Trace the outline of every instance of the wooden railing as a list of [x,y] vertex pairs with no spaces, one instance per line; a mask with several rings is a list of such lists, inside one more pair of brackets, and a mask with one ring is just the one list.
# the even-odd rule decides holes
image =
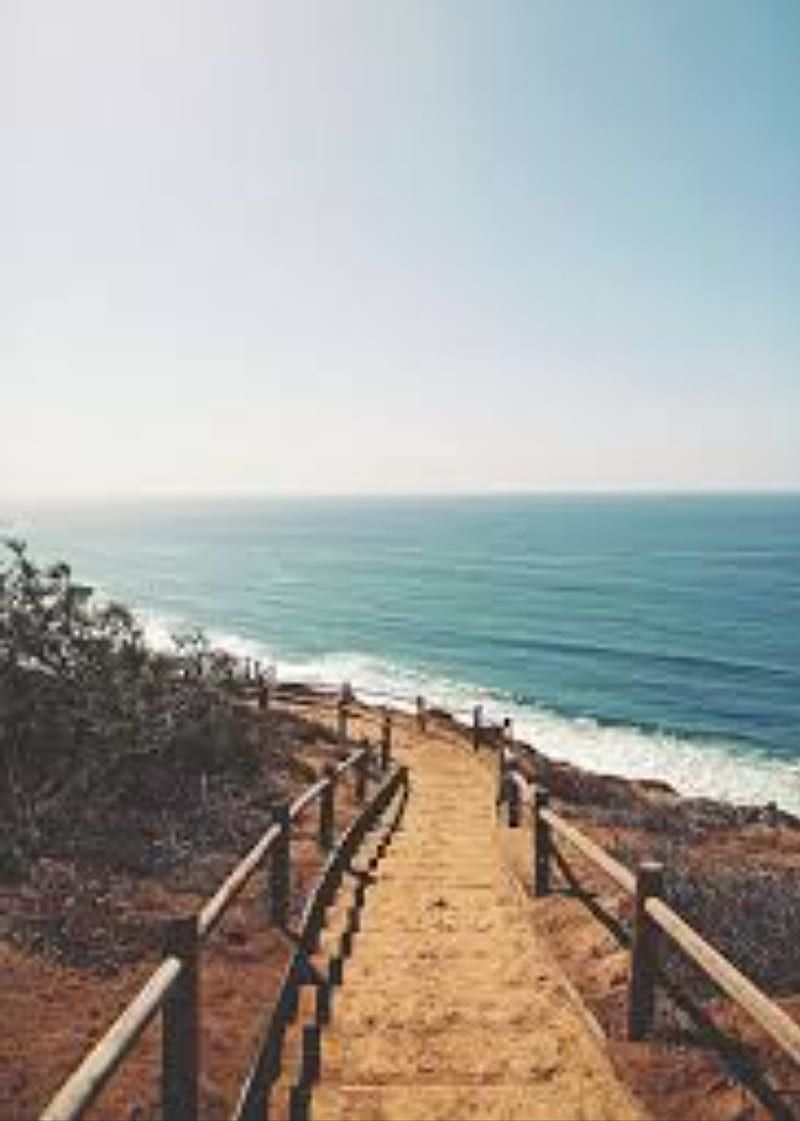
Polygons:
[[[202,944],[246,885],[261,868],[268,864],[268,898],[271,921],[286,929],[290,905],[292,825],[312,806],[319,804],[318,840],[322,850],[333,855],[328,861],[320,883],[331,884],[331,865],[339,868],[355,837],[361,837],[392,784],[401,782],[401,771],[392,769],[391,750],[392,720],[385,714],[378,756],[370,745],[357,747],[340,764],[326,766],[324,775],[292,803],[279,805],[269,828],[197,914],[172,921],[167,925],[163,960],[130,1003],[47,1104],[40,1121],[75,1121],[90,1107],[159,1012],[162,1018],[161,1096],[163,1121],[189,1121],[198,1115],[200,1007],[198,977]],[[363,805],[350,829],[338,844],[335,835],[335,796],[338,783],[350,771],[354,772],[356,801]],[[337,734],[341,746],[347,745],[348,704],[342,698],[337,707]],[[258,695],[259,707],[264,708],[272,704],[272,691],[261,682]],[[380,775],[383,781],[370,801],[365,804],[369,781]]]
[[477,710],[473,724],[473,744],[476,750],[488,741],[498,753],[498,805],[505,806],[510,827],[519,827],[525,806],[531,807],[533,842],[532,893],[539,898],[550,893],[552,864],[558,838],[570,845],[634,900],[631,963],[628,999],[627,1030],[629,1040],[642,1040],[652,1029],[658,975],[659,943],[664,936],[678,948],[775,1042],[781,1051],[800,1068],[800,1025],[685,921],[663,898],[664,868],[659,862],[645,861],[634,872],[612,857],[608,852],[549,807],[549,792],[538,784],[528,782],[519,769],[513,750],[525,749],[525,745],[510,745],[510,725],[486,737]]
[[286,969],[278,998],[266,1022],[254,1061],[244,1083],[233,1121],[260,1121],[269,1116],[269,1099],[271,1088],[282,1074],[282,1052],[285,1033],[296,1016],[300,991],[305,984],[313,987],[315,1000],[314,1022],[303,1029],[302,1053],[295,1083],[291,1086],[290,1114],[291,1118],[304,1118],[308,1115],[311,1089],[319,1075],[321,1030],[329,1019],[332,990],[341,982],[342,955],[331,958],[325,969],[313,963],[327,911],[340,887],[343,875],[366,834],[390,805],[398,792],[402,791],[403,799],[395,816],[399,820],[408,790],[408,771],[401,767],[393,770],[385,779],[367,807],[350,826],[331,853],[322,874],[308,900],[296,934],[296,949]]

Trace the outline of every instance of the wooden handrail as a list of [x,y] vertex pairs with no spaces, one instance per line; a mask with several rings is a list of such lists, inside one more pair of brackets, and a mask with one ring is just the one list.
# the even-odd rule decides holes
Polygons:
[[41,1116],[41,1121],[70,1121],[82,1113],[102,1089],[137,1041],[143,1031],[159,1011],[176,983],[182,971],[182,964],[177,957],[167,957],[151,976],[137,995],[88,1054],[52,1099]]
[[[272,825],[257,843],[236,867],[200,912],[199,923],[199,935],[203,939],[212,931],[235,898],[269,854],[280,833],[279,825]],[[328,780],[324,777],[313,784],[291,804],[289,811],[290,819],[293,823],[306,809],[319,799],[327,786]],[[341,775],[360,761],[368,749],[360,747],[337,766],[337,774]]]
[[[280,833],[279,825],[272,825],[258,842],[240,862],[200,912],[199,923],[199,935],[203,939],[213,930],[226,910],[269,854]],[[310,806],[320,798],[329,781],[324,777],[313,784],[290,805],[289,812],[292,823]],[[337,774],[343,774],[358,763],[369,749],[360,747],[337,766]]]
[[661,899],[650,898],[644,906],[653,922],[693,961],[720,986],[736,1004],[749,1014],[794,1061],[800,1067],[800,1025],[776,1004]]
[[636,877],[629,869],[609,855],[600,845],[593,841],[550,809],[541,810],[541,817],[554,831],[562,836],[600,869],[628,895],[634,896],[636,885]]
[[[162,1009],[181,975],[184,967],[178,957],[168,956],[158,966],[124,1010],[49,1102],[41,1116],[41,1121],[74,1121],[94,1100],[130,1051],[155,1015]],[[281,836],[282,826],[274,822],[234,869],[200,911],[197,917],[197,938],[202,941],[212,932],[234,900],[271,853]],[[328,789],[329,779],[323,778],[304,791],[288,809],[291,824]],[[359,747],[335,768],[337,777],[360,764],[370,753],[369,747]]]
[[361,747],[352,753],[343,761],[336,766],[336,771],[337,777],[341,777],[351,769],[358,766],[364,757],[369,756],[370,752],[368,747]]
[[367,804],[338,840],[304,906],[297,937],[299,948],[309,950],[308,941],[318,936],[327,901],[327,891],[332,880],[352,856],[364,836],[375,820],[384,810],[400,787],[408,784],[408,773],[406,767],[398,767],[389,774]]
[[384,781],[361,812],[335,844],[305,904],[298,928],[292,936],[297,947],[285,970],[279,994],[263,1026],[253,1059],[242,1086],[233,1116],[236,1121],[248,1121],[265,1116],[265,1103],[271,1083],[279,1076],[284,1033],[288,1022],[296,1012],[298,988],[309,980],[308,960],[319,937],[325,914],[345,867],[368,830],[391,803],[397,791],[408,788],[408,775],[406,767],[398,767],[384,777]]
[[[657,894],[648,894],[645,884],[652,869],[661,868],[647,863],[640,866],[638,876],[611,856],[605,849],[549,808],[545,792],[534,798],[534,826],[536,838],[535,895],[546,894],[549,889],[549,868],[538,867],[543,862],[549,866],[551,843],[548,836],[551,831],[561,836],[614,882],[628,896],[637,899],[634,938],[634,957],[638,934],[640,939],[648,923],[652,923],[704,972],[746,1013],[764,1030],[787,1056],[800,1066],[800,1025],[763,992],[685,921]],[[644,1021],[650,1021],[652,1001],[650,996],[656,983],[656,971],[649,962],[645,967],[647,976],[638,980],[647,990],[644,1004],[651,1009],[642,1015],[633,1010],[629,1025],[630,1038],[640,1038]],[[508,766],[507,746],[500,747],[501,768]],[[535,784],[528,784],[535,794],[543,789]]]
[[270,852],[281,832],[281,825],[273,824],[258,842],[236,867],[202,909],[199,916],[199,935],[203,939],[212,931],[235,898],[246,885],[252,876]]
[[290,818],[293,822],[310,806],[320,797],[327,783],[327,779],[323,778],[313,784],[300,796],[291,804],[289,812]]

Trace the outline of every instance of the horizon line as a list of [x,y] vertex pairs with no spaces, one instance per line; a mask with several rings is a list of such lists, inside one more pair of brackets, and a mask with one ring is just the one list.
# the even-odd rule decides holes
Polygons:
[[623,498],[782,497],[800,497],[800,484],[791,486],[669,487],[652,486],[585,488],[577,487],[472,489],[456,490],[398,490],[384,491],[354,490],[328,491],[229,490],[223,491],[143,491],[71,493],[59,494],[37,493],[0,496],[0,506],[55,505],[130,503],[241,501],[315,501],[358,500],[371,501],[500,499],[509,498]]

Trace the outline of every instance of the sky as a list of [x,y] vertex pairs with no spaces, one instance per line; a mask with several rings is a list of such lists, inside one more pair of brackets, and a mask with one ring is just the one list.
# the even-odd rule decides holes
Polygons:
[[800,7],[795,0],[519,0],[324,0],[190,0],[0,0],[0,497],[256,493],[427,493],[560,490],[797,489],[800,485]]

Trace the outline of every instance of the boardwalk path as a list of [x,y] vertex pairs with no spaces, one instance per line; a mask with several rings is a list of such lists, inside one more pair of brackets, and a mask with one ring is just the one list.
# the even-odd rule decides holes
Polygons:
[[527,905],[505,870],[495,823],[493,776],[466,750],[435,734],[402,742],[397,755],[411,770],[411,795],[402,829],[377,869],[377,882],[368,892],[359,933],[322,1047],[322,1080],[314,1092],[312,1114],[315,1121],[427,1121],[431,1119],[552,1119],[620,1121],[643,1116],[616,1078],[605,1055],[567,995],[530,925]]

